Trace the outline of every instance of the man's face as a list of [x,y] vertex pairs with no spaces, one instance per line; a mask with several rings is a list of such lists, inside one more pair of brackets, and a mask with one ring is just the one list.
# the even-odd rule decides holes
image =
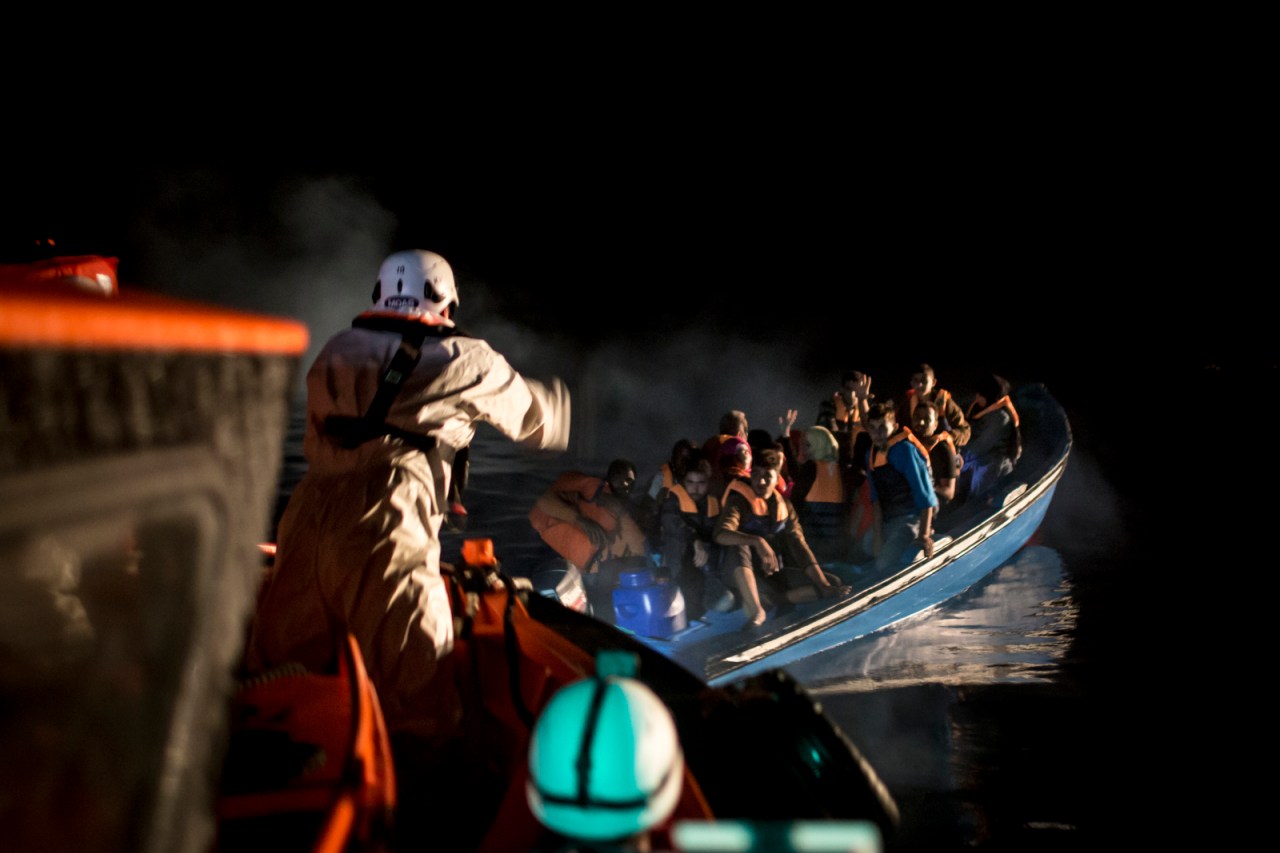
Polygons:
[[608,482],[612,491],[616,494],[623,496],[629,495],[635,483],[635,474],[634,470],[628,469],[610,477]]
[[938,424],[937,412],[928,406],[917,406],[912,416],[912,429],[917,435],[930,436],[936,431]]
[[702,472],[696,471],[689,471],[685,476],[682,483],[686,491],[695,502],[699,501],[707,494],[708,486],[708,478]]
[[868,420],[867,429],[875,445],[882,448],[887,445],[896,428],[896,422],[893,416],[887,415],[880,419]]
[[917,394],[922,396],[928,394],[932,391],[934,384],[934,375],[924,372],[913,373],[910,379],[910,384]]
[[753,467],[751,471],[751,479],[753,490],[758,497],[766,499],[772,495],[779,479],[779,472],[773,468]]

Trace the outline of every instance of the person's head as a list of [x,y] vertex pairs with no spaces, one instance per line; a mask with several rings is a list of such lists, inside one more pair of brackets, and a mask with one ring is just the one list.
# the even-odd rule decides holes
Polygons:
[[608,467],[605,478],[612,492],[621,496],[629,495],[635,483],[636,477],[636,466],[627,459],[618,458],[611,461]]
[[758,453],[763,450],[776,447],[776,443],[772,436],[766,430],[760,429],[751,429],[746,437],[749,445],[752,449],[753,453]]
[[771,448],[760,453],[753,461],[751,467],[751,485],[757,496],[761,498],[767,498],[772,494],[778,483],[783,462],[783,455],[778,451]]
[[1010,386],[1006,379],[996,374],[988,374],[977,384],[974,404],[976,408],[981,409],[994,404],[1003,397],[1009,394]]
[[723,415],[719,424],[719,434],[746,438],[749,432],[749,427],[746,415],[742,410],[732,410]]
[[673,716],[659,697],[641,681],[627,677],[609,676],[584,679],[562,687],[544,707],[531,733],[526,791],[529,808],[542,825],[564,836],[593,841],[620,841],[644,834],[667,819],[677,806],[683,781],[684,760]]
[[883,448],[897,429],[896,410],[892,401],[876,402],[869,407],[865,421],[867,430],[876,446]]
[[710,463],[703,459],[696,459],[685,472],[681,480],[682,485],[687,493],[695,502],[701,500],[707,493],[712,471]]
[[807,458],[817,461],[837,461],[839,457],[839,446],[834,434],[825,427],[815,425],[806,430]]
[[934,388],[936,381],[936,377],[933,369],[928,363],[920,363],[910,376],[910,384],[918,396],[923,396],[929,394]]
[[913,410],[911,428],[916,435],[928,437],[933,435],[937,429],[939,421],[937,407],[930,401],[919,401]]
[[719,463],[721,470],[744,474],[748,473],[752,465],[753,454],[750,446],[743,438],[734,437],[727,440],[721,445]]
[[864,375],[862,371],[852,370],[847,370],[842,372],[841,377],[841,385],[843,389],[851,391],[859,384],[863,381]]
[[698,454],[699,450],[692,440],[683,437],[675,443],[670,454],[669,463],[673,476],[678,480],[689,467]]
[[459,303],[457,289],[452,269],[443,257],[431,251],[410,250],[392,253],[382,263],[372,294],[373,308],[411,314],[429,313],[445,318],[453,319]]

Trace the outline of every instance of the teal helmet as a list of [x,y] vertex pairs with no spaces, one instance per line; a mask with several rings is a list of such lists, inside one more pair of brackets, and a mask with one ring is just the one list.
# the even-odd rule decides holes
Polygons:
[[624,839],[662,823],[673,812],[681,791],[684,763],[674,722],[665,704],[646,686],[634,678],[612,677],[584,679],[565,686],[547,703],[532,732],[529,755],[528,802],[533,813],[544,826],[567,837],[593,841]]

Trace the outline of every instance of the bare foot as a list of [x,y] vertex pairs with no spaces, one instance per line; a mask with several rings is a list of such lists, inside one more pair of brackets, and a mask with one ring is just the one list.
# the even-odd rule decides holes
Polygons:
[[852,589],[850,585],[826,585],[818,587],[818,592],[822,598],[845,597],[851,593]]

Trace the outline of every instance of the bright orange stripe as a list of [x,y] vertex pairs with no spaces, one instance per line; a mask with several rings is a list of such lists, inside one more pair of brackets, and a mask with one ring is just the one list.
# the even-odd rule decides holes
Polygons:
[[144,293],[122,294],[115,298],[38,288],[16,287],[0,289],[0,347],[35,347],[93,349],[167,350],[269,353],[299,355],[307,348],[309,334],[305,324],[294,320],[251,314]]

